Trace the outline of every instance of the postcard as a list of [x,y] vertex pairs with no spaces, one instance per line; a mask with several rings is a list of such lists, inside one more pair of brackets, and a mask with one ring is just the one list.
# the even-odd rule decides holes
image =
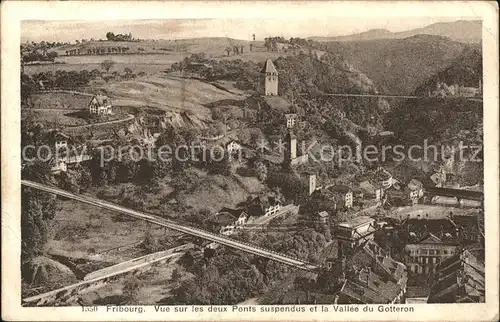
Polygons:
[[107,1],[35,2],[2,2],[2,312],[4,320],[119,321],[332,321],[498,321],[499,170],[498,165],[498,5],[494,2],[148,2]]

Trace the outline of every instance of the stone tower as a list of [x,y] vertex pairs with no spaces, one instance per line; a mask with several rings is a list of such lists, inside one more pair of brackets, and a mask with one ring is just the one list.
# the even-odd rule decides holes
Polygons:
[[278,73],[271,59],[267,59],[267,60],[263,69],[260,73],[263,73],[265,77],[265,96],[277,96],[278,94]]
[[308,194],[311,195],[316,189],[316,175],[314,174],[309,174],[308,181],[308,187],[309,189]]
[[293,133],[292,131],[289,131],[286,136],[285,138],[286,142],[285,150],[284,161],[286,164],[291,164],[293,160],[297,157],[296,153],[297,145],[297,141],[296,137]]

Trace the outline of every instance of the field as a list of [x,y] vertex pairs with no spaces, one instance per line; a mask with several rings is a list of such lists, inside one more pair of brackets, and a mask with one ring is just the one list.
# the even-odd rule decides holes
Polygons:
[[59,56],[65,55],[65,51],[72,49],[80,49],[82,53],[92,48],[129,47],[127,53],[134,54],[169,53],[174,52],[195,53],[204,52],[210,55],[212,55],[224,52],[224,48],[235,45],[242,46],[240,45],[248,46],[250,42],[249,41],[234,39],[223,37],[214,37],[212,38],[198,38],[167,40],[143,40],[139,42],[134,42],[120,41],[116,42],[112,41],[90,41],[83,44],[64,46],[55,49]]
[[93,86],[93,91],[104,91],[108,96],[112,98],[113,106],[126,106],[136,108],[153,108],[169,112],[172,119],[172,123],[180,126],[189,125],[193,125],[200,128],[205,128],[208,123],[212,123],[210,108],[205,107],[206,104],[224,100],[243,100],[244,96],[234,94],[204,82],[197,80],[163,76],[158,75],[156,76],[149,76],[139,79],[127,81],[111,82]]
[[74,111],[63,110],[59,110],[31,111],[28,109],[23,109],[21,115],[22,119],[29,116],[49,127],[67,127],[83,125],[89,124],[88,120],[79,116],[76,116]]
[[[205,38],[201,39],[161,40],[146,40],[139,42],[90,42],[83,44],[60,47],[55,50],[59,55],[55,61],[60,64],[29,65],[25,67],[25,73],[30,74],[51,71],[63,70],[68,71],[73,70],[77,71],[86,70],[101,69],[100,63],[106,60],[113,60],[116,64],[110,71],[122,71],[126,68],[132,69],[135,73],[142,72],[152,75],[167,69],[173,64],[195,53],[203,53],[209,58],[218,60],[223,59],[233,60],[238,59],[246,61],[262,62],[268,58],[275,59],[281,56],[291,55],[291,53],[277,52],[267,52],[261,41],[252,42],[227,38]],[[85,53],[87,48],[104,47],[119,47],[130,47],[128,54],[66,56],[65,51],[71,49],[79,49]],[[235,46],[233,45],[244,46],[244,54],[227,56],[225,48]],[[249,48],[251,42],[254,47],[251,53]],[[139,48],[145,49],[139,52]]]
[[144,72],[147,74],[154,74],[167,69],[175,62],[183,59],[183,56],[157,55],[111,55],[107,56],[89,56],[67,57],[61,57],[57,59],[68,59],[69,63],[57,64],[35,65],[25,66],[25,72],[28,74],[34,74],[44,72],[54,72],[58,70],[71,71],[79,71],[86,70],[90,71],[94,69],[101,70],[101,63],[105,60],[110,59],[117,62],[110,71],[111,72],[116,71],[121,72],[126,68],[132,69],[135,73]]
[[[143,251],[136,245],[129,245],[143,241],[147,229],[154,236],[162,237],[175,236],[173,232],[154,225],[148,227],[148,223],[105,210],[71,200],[61,201],[61,209],[57,212],[53,222],[54,235],[48,244],[48,252],[74,258],[84,258],[116,263],[128,260],[142,255]],[[118,247],[125,247],[121,250],[113,249]],[[168,244],[164,245],[167,250]]]
[[96,124],[97,127],[99,123],[121,120],[127,118],[127,115],[118,109],[117,108],[113,115],[107,115],[96,118],[91,116],[88,110],[55,109],[35,110],[23,109],[21,114],[22,120],[28,116],[50,127],[63,128],[67,128],[83,126],[92,124]]
[[91,98],[91,94],[85,95],[73,93],[63,92],[52,92],[48,93],[40,93],[32,94],[31,99],[33,104],[33,108],[40,109],[83,109],[87,108]]

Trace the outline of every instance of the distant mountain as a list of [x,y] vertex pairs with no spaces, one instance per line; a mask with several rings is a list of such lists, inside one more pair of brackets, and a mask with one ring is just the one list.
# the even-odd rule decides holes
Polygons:
[[403,39],[389,39],[346,41],[338,41],[322,43],[324,50],[346,58],[353,67],[360,71],[373,81],[381,93],[392,94],[411,94],[421,85],[441,70],[446,69],[463,51],[469,45],[451,40],[447,37],[428,35],[417,35]]
[[354,41],[365,40],[388,39],[401,39],[410,37],[421,34],[441,36],[450,38],[452,40],[465,43],[477,43],[481,42],[482,36],[482,24],[480,20],[467,21],[465,20],[458,20],[460,21],[451,22],[435,23],[425,27],[401,32],[392,32],[386,29],[374,29],[364,32],[350,35],[334,37],[311,37],[311,39],[324,42],[335,41]]

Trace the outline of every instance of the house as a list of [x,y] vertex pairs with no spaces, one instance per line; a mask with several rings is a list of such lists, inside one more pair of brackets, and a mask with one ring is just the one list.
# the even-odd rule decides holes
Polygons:
[[297,114],[295,113],[291,113],[289,114],[285,114],[286,124],[287,128],[293,128],[296,124],[298,120]]
[[327,211],[322,211],[317,214],[318,220],[319,222],[323,223],[327,223],[329,218],[329,215]]
[[345,208],[347,209],[352,208],[353,204],[353,193],[352,189],[348,186],[344,185],[335,185],[328,188],[328,190],[332,192],[334,196],[336,203],[337,208]]
[[482,242],[482,237],[478,221],[476,216],[464,215],[466,216],[455,216],[451,213],[447,218],[432,219],[418,215],[417,218],[410,218],[404,221],[401,226],[403,231],[406,235],[407,243],[405,247],[405,254],[406,262],[409,263],[410,272],[416,275],[421,274],[427,274],[435,272],[437,267],[443,260],[456,254],[457,250],[459,246],[480,246]]
[[108,115],[112,114],[112,109],[111,102],[108,98],[107,96],[102,95],[98,94],[93,96],[89,104],[89,111],[91,115]]
[[262,216],[270,216],[276,214],[280,210],[281,206],[277,200],[274,197],[262,195],[259,195],[250,201],[250,202],[247,206],[247,212],[251,216],[259,217]]
[[367,216],[360,216],[338,224],[335,230],[335,235],[339,242],[340,249],[343,255],[347,253],[354,248],[360,245],[366,241],[374,239],[374,233],[378,230],[378,226],[376,224],[375,219],[371,218]]
[[239,209],[235,209],[224,207],[208,220],[207,224],[212,231],[217,231],[223,235],[232,235],[237,229],[241,229],[247,222],[248,216],[243,210]]
[[345,279],[339,290],[335,304],[391,304],[404,303],[408,278],[407,277],[406,266],[402,263],[394,260],[375,242],[368,240],[358,247],[354,252],[346,261],[345,265],[338,266],[346,271],[339,275],[345,276]]
[[241,209],[234,209],[226,207],[224,207],[217,213],[228,213],[232,215],[235,219],[233,223],[235,227],[239,228],[245,225],[249,217],[247,213]]
[[233,234],[236,228],[234,224],[236,219],[233,215],[227,212],[221,212],[217,213],[207,220],[207,225],[211,231],[217,231],[221,234],[225,235],[229,235]]
[[48,138],[49,144],[53,144],[56,151],[57,151],[63,148],[67,148],[70,137],[67,135],[61,132],[54,130],[50,132],[49,133]]
[[485,303],[485,274],[484,263],[478,260],[472,253],[467,250],[463,250],[441,262],[438,268],[429,294],[427,303]]
[[406,190],[407,198],[414,204],[418,203],[419,199],[423,197],[424,193],[423,186],[422,182],[416,179],[412,179],[408,184]]

